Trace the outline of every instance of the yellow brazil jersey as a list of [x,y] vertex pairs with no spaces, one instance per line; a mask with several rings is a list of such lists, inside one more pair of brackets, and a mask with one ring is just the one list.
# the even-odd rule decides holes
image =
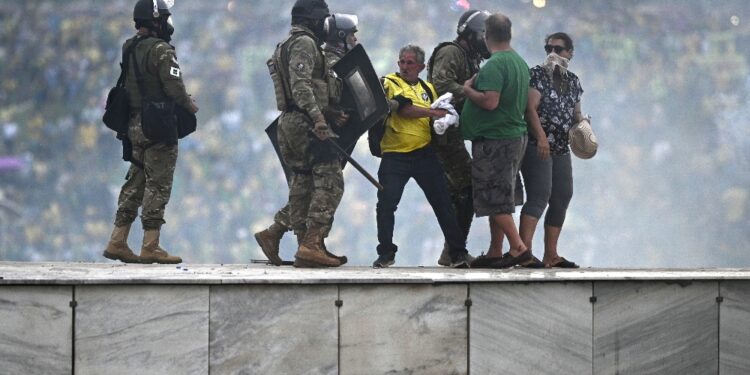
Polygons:
[[[404,118],[394,111],[388,118],[384,135],[380,145],[382,152],[389,152],[406,153],[420,149],[428,145],[431,141],[430,118],[426,117],[418,118]],[[409,84],[395,73],[391,73],[384,78],[384,87],[387,98],[391,99],[397,96],[402,96],[412,101],[412,105],[424,108],[429,108],[431,104],[430,96],[437,97],[434,87],[430,82],[424,82],[432,93],[428,94],[419,82],[413,85]]]

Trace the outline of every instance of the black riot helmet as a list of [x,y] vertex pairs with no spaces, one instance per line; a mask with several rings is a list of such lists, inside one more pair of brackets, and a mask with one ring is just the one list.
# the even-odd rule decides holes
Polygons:
[[325,19],[324,28],[326,35],[326,42],[342,43],[346,43],[346,39],[347,35],[356,33],[357,31],[358,18],[356,15],[335,13]]
[[488,11],[483,11],[472,9],[463,13],[459,19],[457,27],[457,33],[459,38],[467,41],[472,49],[474,49],[482,58],[488,58],[490,54],[484,40],[485,22],[490,15]]
[[292,9],[291,15],[293,20],[296,18],[305,18],[317,21],[322,20],[329,16],[330,14],[328,6],[325,0],[297,0]]
[[167,42],[171,41],[171,36],[174,32],[174,28],[172,22],[171,13],[168,5],[165,0],[138,0],[134,6],[133,17],[136,24],[136,28],[145,27],[156,32],[157,36]]
[[169,8],[167,4],[164,0],[138,0],[134,7],[133,18],[135,20],[152,20],[159,17],[163,15],[167,16],[171,15]]

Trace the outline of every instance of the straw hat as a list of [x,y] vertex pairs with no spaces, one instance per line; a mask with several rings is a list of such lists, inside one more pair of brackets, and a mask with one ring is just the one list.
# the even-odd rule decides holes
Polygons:
[[570,148],[574,155],[582,159],[590,159],[596,154],[598,147],[598,142],[596,137],[592,130],[589,119],[584,119],[573,126],[569,132],[569,136]]

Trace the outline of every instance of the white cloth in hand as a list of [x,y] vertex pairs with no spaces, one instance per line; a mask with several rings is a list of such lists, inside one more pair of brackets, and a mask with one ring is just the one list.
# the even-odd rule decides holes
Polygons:
[[453,94],[449,92],[447,92],[434,101],[431,106],[431,109],[443,109],[448,111],[447,115],[441,118],[437,119],[432,123],[436,133],[440,135],[444,134],[448,127],[453,126],[458,126],[459,122],[459,116],[452,104]]

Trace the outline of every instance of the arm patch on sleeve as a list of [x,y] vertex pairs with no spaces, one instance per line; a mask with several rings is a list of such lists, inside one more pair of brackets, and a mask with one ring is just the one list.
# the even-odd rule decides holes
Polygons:
[[181,72],[179,68],[175,67],[171,67],[170,70],[170,75],[171,75],[177,78],[180,78],[181,74]]

